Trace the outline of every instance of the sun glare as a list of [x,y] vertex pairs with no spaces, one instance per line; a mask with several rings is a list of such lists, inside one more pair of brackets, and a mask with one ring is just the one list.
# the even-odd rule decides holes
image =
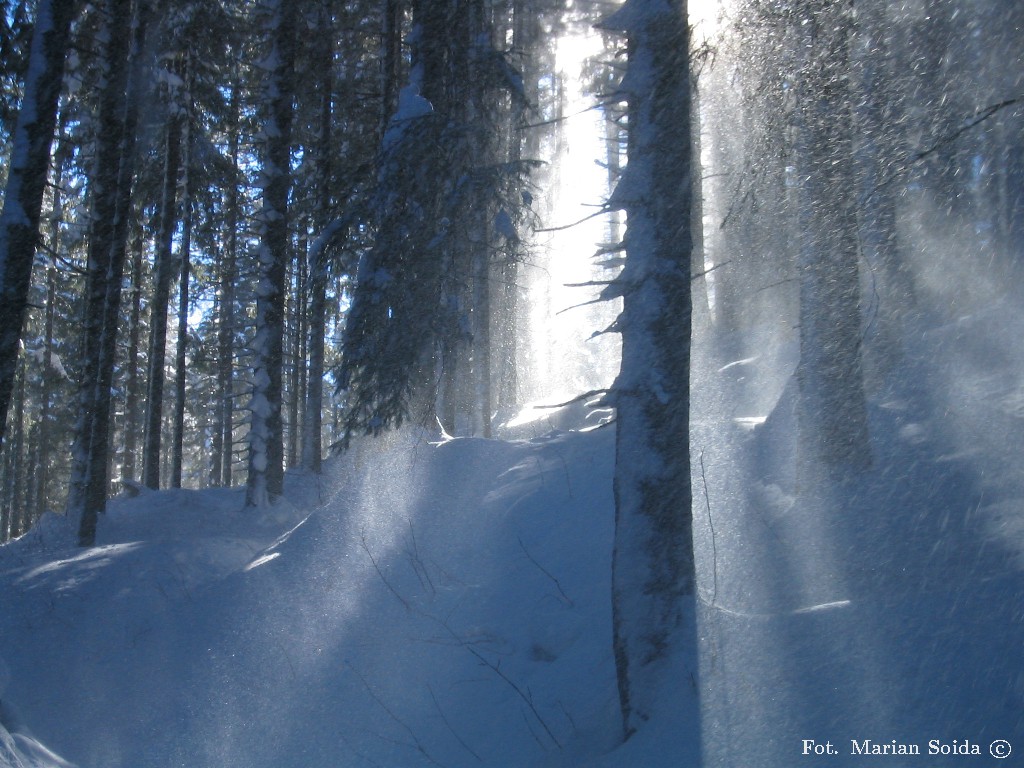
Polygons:
[[582,79],[585,60],[601,53],[601,36],[587,26],[559,38],[556,54],[563,96],[559,137],[552,141],[551,172],[547,180],[545,226],[556,231],[543,233],[531,285],[535,389],[530,395],[535,398],[560,398],[607,385],[618,366],[617,338],[590,339],[591,335],[609,324],[618,309],[605,304],[591,304],[600,289],[595,286],[579,286],[602,278],[593,260],[600,243],[606,239],[607,222],[599,212],[608,192],[607,173],[598,163],[605,158],[603,115]]
[[[609,236],[608,218],[600,210],[609,193],[608,173],[602,165],[607,160],[604,114],[584,80],[585,62],[603,54],[603,37],[590,24],[574,24],[557,40],[556,63],[561,85],[560,137],[551,140],[551,172],[546,181],[543,227],[557,230],[541,234],[534,269],[530,270],[532,383],[525,394],[532,399],[563,400],[585,391],[609,386],[618,369],[620,349],[617,334],[604,334],[591,338],[611,324],[620,309],[619,301],[593,303],[600,291],[599,281],[611,279],[615,273],[597,266],[595,254]],[[699,38],[712,36],[721,4],[718,0],[691,0],[689,7],[690,22]]]

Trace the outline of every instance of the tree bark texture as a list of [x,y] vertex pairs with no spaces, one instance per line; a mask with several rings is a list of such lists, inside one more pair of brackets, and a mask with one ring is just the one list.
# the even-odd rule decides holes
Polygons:
[[94,545],[98,515],[105,510],[108,491],[110,405],[118,320],[135,157],[138,110],[142,89],[141,61],[150,7],[143,2],[134,18],[129,0],[109,0],[105,8],[110,30],[105,54],[106,84],[101,96],[99,141],[92,185],[93,200],[90,230],[78,424],[72,458],[73,466],[67,506],[69,516],[79,519],[79,544],[85,546]]
[[290,178],[291,127],[293,115],[292,90],[297,4],[288,0],[277,0],[273,7],[271,26],[273,67],[267,74],[264,102],[266,139],[264,153],[256,316],[256,334],[253,342],[254,372],[247,485],[247,507],[264,506],[282,493],[284,476],[283,455],[282,392],[284,320],[289,244],[287,213]]
[[800,462],[821,460],[826,466],[862,469],[870,465],[871,459],[863,379],[857,196],[854,167],[848,42],[852,23],[849,4],[813,0],[806,3],[805,48],[807,56],[802,74],[799,157],[804,159],[800,171],[801,252],[800,257],[800,361],[797,372],[800,389],[800,447],[806,454]]
[[625,738],[631,736],[654,712],[656,690],[673,646],[695,647],[695,579],[693,555],[689,442],[689,382],[691,319],[691,212],[692,198],[691,111],[686,4],[677,0],[630,0],[603,25],[627,33],[628,72],[622,87],[628,106],[628,164],[609,204],[627,211],[626,263],[618,280],[623,294],[621,371],[614,385],[613,401],[617,408],[614,489],[616,507],[612,581],[613,641]]
[[13,136],[13,144],[0,222],[0,442],[4,436],[7,413],[11,400],[36,248],[38,241],[42,201],[49,168],[50,150],[56,126],[58,103],[71,21],[77,4],[68,0],[41,0],[38,5],[22,102]]
[[172,113],[167,121],[164,154],[163,183],[159,223],[155,248],[155,283],[151,305],[148,362],[143,482],[148,488],[157,489],[160,483],[161,450],[168,316],[172,282],[177,265],[172,253],[173,237],[177,222],[177,192],[181,158],[182,121],[180,115]]
[[[306,394],[303,423],[302,468],[317,473],[321,472],[323,448],[322,440],[323,382],[325,363],[325,350],[328,274],[324,239],[330,216],[332,167],[331,163],[334,89],[333,72],[334,48],[327,19],[322,17],[321,22],[324,32],[320,40],[321,97],[316,152],[316,183],[318,206],[315,218],[319,246],[311,249],[307,273],[309,287],[308,310],[308,360]],[[385,20],[384,41],[385,51],[393,57],[398,33],[398,0],[385,0]],[[392,100],[387,87],[395,76],[391,71],[398,63],[385,56],[384,78],[384,109],[388,115]]]
[[189,118],[187,118],[182,132],[184,141],[182,210],[183,227],[178,263],[179,271],[179,289],[178,322],[175,355],[175,401],[172,436],[172,462],[170,484],[172,488],[180,488],[182,484],[185,423],[189,318],[191,257],[191,245],[193,221],[191,152],[192,142]]
[[[237,277],[237,260],[240,193],[237,179],[232,179],[228,187],[225,201],[227,216],[224,248],[220,256],[217,316],[217,391],[216,414],[214,422],[213,455],[211,471],[211,484],[230,486],[232,481],[234,434],[234,381],[235,325],[235,284]],[[239,78],[236,71],[229,103],[228,149],[232,168],[237,171],[239,164],[239,119],[240,115]]]

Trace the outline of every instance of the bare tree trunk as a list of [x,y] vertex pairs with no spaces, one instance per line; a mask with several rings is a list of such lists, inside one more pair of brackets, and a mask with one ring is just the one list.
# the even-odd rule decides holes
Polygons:
[[70,143],[61,140],[54,161],[54,182],[53,203],[50,215],[50,238],[51,257],[47,260],[46,273],[46,306],[44,316],[43,346],[44,362],[41,380],[40,403],[37,424],[36,452],[34,462],[35,470],[33,474],[33,514],[37,520],[46,510],[46,502],[53,436],[51,430],[54,382],[54,328],[57,294],[57,269],[54,256],[61,250],[60,226],[64,216],[63,194],[64,166],[70,155]]
[[294,467],[298,465],[300,403],[303,399],[300,370],[305,368],[302,340],[305,334],[306,290],[304,270],[303,266],[308,248],[307,239],[304,235],[298,244],[297,258],[291,262],[291,290],[289,299],[286,305],[286,333],[287,348],[285,357],[287,374],[287,401],[288,409],[286,467]]
[[854,114],[859,142],[850,149],[855,153],[855,169],[858,179],[859,236],[862,254],[877,287],[878,302],[871,328],[870,340],[865,350],[866,368],[878,379],[884,378],[903,357],[902,338],[907,319],[916,313],[915,289],[900,246],[897,224],[897,195],[893,184],[886,181],[887,163],[906,153],[900,133],[908,122],[894,90],[893,62],[887,39],[885,8],[874,3],[857,3],[857,25],[865,43],[855,47],[864,51],[855,62],[850,61],[851,71],[858,74]]
[[[26,532],[32,522],[31,515],[25,504],[25,491],[27,483],[25,445],[25,381],[26,357],[21,355],[18,362],[12,395],[14,410],[8,430],[8,443],[2,457],[3,467],[2,497],[0,503],[7,521],[6,528],[6,537],[15,538]],[[0,542],[5,538],[0,536]]]
[[381,0],[383,5],[382,22],[381,79],[381,108],[378,135],[382,140],[389,121],[397,106],[397,95],[401,78],[400,65],[402,60],[401,37],[402,0]]
[[138,361],[141,330],[141,313],[142,275],[144,242],[141,227],[136,232],[132,248],[131,285],[131,302],[129,318],[127,361],[127,379],[125,389],[125,407],[123,456],[121,477],[122,481],[135,481],[137,468],[138,435],[141,424],[139,417],[139,406],[141,398],[141,380]]
[[38,3],[23,98],[13,136],[13,144],[0,222],[0,440],[3,439],[7,412],[10,404],[31,280],[31,271],[37,245],[43,195],[48,173],[51,146],[56,126],[58,102],[71,22],[77,4],[69,0],[42,0]]
[[[227,212],[226,239],[219,267],[219,279],[217,347],[217,397],[214,430],[211,484],[229,486],[232,481],[233,426],[234,403],[233,380],[235,341],[235,283],[237,276],[237,257],[240,195],[237,181],[232,178],[225,203]],[[229,104],[230,123],[228,129],[229,154],[233,169],[239,169],[239,120],[240,108],[238,76],[236,72]]]
[[26,462],[25,439],[26,357],[21,355],[15,384],[14,421],[13,428],[10,432],[11,441],[7,451],[11,460],[12,470],[8,478],[14,535],[19,536],[25,533],[33,522],[32,516],[25,503],[26,488],[28,479]]
[[146,422],[143,458],[143,483],[154,490],[160,487],[161,448],[168,316],[171,284],[174,276],[175,261],[172,254],[173,236],[177,220],[177,196],[178,176],[181,164],[181,139],[183,123],[179,115],[172,113],[166,125],[162,197],[159,226],[155,246],[155,286],[151,303],[146,406]]
[[51,444],[53,440],[50,421],[53,403],[54,371],[54,317],[56,298],[56,268],[51,259],[47,266],[47,303],[45,312],[43,345],[44,355],[39,408],[33,479],[33,515],[37,520],[46,510],[46,497],[51,459]]
[[862,362],[858,224],[851,122],[848,43],[852,21],[850,7],[825,0],[809,0],[804,7],[809,56],[804,68],[801,115],[802,150],[797,156],[807,159],[801,170],[803,199],[801,203],[800,363],[797,372],[800,389],[800,446],[807,459],[824,461],[827,466],[857,470],[871,465]]
[[475,392],[474,403],[477,418],[480,423],[479,435],[489,439],[492,435],[493,399],[491,377],[491,268],[486,231],[486,225],[481,225],[480,232],[481,241],[474,247],[473,264],[473,319],[473,361]]
[[302,436],[304,431],[305,407],[307,396],[308,371],[307,367],[309,332],[309,287],[308,249],[304,246],[296,263],[298,275],[298,286],[300,293],[298,297],[297,334],[296,338],[297,356],[295,362],[295,389],[293,396],[295,416],[292,427],[293,432],[292,439],[293,446],[290,466],[299,467],[301,462]]
[[271,71],[267,73],[264,104],[266,141],[263,165],[263,204],[260,226],[259,273],[256,313],[256,334],[253,344],[255,376],[251,408],[250,443],[247,484],[247,507],[263,507],[282,493],[284,481],[281,389],[283,364],[284,315],[288,254],[288,196],[290,185],[290,147],[292,117],[292,87],[297,5],[289,0],[278,0],[273,4]]
[[[303,424],[302,467],[317,474],[321,471],[323,447],[322,442],[323,380],[325,359],[327,266],[325,256],[332,172],[331,156],[332,144],[334,81],[333,77],[334,51],[332,40],[329,7],[325,4],[321,9],[320,28],[323,34],[319,38],[320,103],[316,155],[316,185],[318,205],[314,220],[317,238],[309,254],[307,271],[309,288],[308,315],[308,362]],[[387,57],[395,55],[395,44],[390,35],[398,23],[398,0],[385,0],[384,69],[382,76],[384,87],[382,108],[387,111],[388,99],[393,99],[390,70],[398,64]]]
[[323,451],[322,438],[323,383],[326,322],[326,289],[324,277],[313,273],[325,271],[323,265],[313,263],[310,267],[309,335],[308,366],[305,414],[303,425],[302,467],[317,473],[321,472]]
[[[493,203],[468,213],[472,217],[469,261],[473,283],[472,307],[473,318],[473,359],[475,394],[473,402],[481,427],[479,434],[485,438],[491,438],[494,407],[492,380],[492,270],[491,255],[494,238],[492,223],[497,212]],[[469,132],[470,162],[477,173],[494,162],[498,154],[496,148],[498,138],[487,122],[496,109],[494,95],[488,92],[482,79],[473,76],[477,57],[482,55],[481,45],[491,46],[493,33],[481,0],[469,0],[467,11],[469,22],[467,43],[471,52],[467,65],[468,99],[465,121]]]
[[626,264],[618,279],[623,293],[621,370],[612,395],[617,408],[614,489],[616,509],[612,580],[613,645],[625,739],[654,714],[657,692],[670,652],[696,647],[695,578],[693,551],[689,443],[689,377],[691,326],[691,213],[692,197],[691,110],[686,3],[678,0],[630,0],[603,25],[627,33],[629,74],[623,85],[628,106],[628,165],[610,203],[627,211]]
[[69,517],[79,518],[79,545],[93,546],[99,513],[105,510],[108,491],[109,418],[111,390],[132,184],[134,174],[136,133],[142,84],[141,60],[150,6],[142,3],[134,19],[128,0],[108,0],[105,17],[111,25],[106,52],[106,85],[101,97],[99,143],[93,184],[94,195],[90,231],[85,322],[83,332],[83,360],[79,399],[79,421],[73,453],[73,467],[67,506]]
[[183,163],[184,174],[182,208],[183,228],[180,249],[180,282],[175,367],[175,404],[172,435],[172,462],[170,484],[172,488],[180,488],[182,484],[184,429],[186,404],[188,321],[189,315],[189,287],[191,263],[190,255],[193,220],[191,185],[191,129],[187,117],[183,129],[185,145]]

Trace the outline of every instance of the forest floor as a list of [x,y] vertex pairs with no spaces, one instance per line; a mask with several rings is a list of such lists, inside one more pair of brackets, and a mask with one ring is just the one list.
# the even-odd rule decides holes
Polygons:
[[[136,498],[117,499],[100,523],[99,546],[84,552],[73,547],[64,519],[51,516],[27,536],[0,549],[0,651],[5,724],[0,765],[64,765],[40,745],[79,766],[393,766],[539,766],[600,765],[620,734],[610,632],[611,480],[614,430],[549,431],[556,416],[544,410],[542,422],[520,421],[517,440],[439,439],[406,433],[364,443],[332,463],[322,479],[291,474],[285,502],[262,514],[243,513],[241,490],[143,492]],[[672,755],[695,745],[696,724],[671,724]],[[663,735],[630,744],[631,754],[666,746]]]
[[[818,467],[797,479],[796,350],[774,339],[750,333],[729,366],[708,347],[697,351],[703,378],[696,394],[693,442],[708,471],[695,478],[697,546],[702,585],[702,703],[705,764],[711,766],[882,765],[870,750],[884,747],[909,753],[884,764],[904,766],[1024,765],[1024,409],[1024,351],[1019,344],[1024,324],[997,301],[988,310],[931,323],[908,341],[887,371],[867,378],[873,468],[852,478],[834,479]],[[1014,750],[1003,764],[992,758],[1004,741]]]
[[[997,309],[932,325],[870,392],[873,468],[843,485],[818,478],[814,493],[800,493],[791,469],[795,450],[791,348],[749,335],[723,358],[724,344],[695,350],[694,484],[700,600],[700,724],[682,718],[694,695],[686,669],[665,682],[660,716],[621,747],[609,621],[614,429],[598,427],[601,413],[536,411],[505,429],[503,440],[456,439],[407,432],[364,443],[330,463],[322,478],[290,474],[285,501],[262,513],[243,512],[241,490],[147,492],[116,500],[100,523],[98,548],[77,550],[65,520],[50,515],[24,538],[0,548],[0,767],[206,766],[219,768],[467,766],[633,768],[881,764],[852,752],[852,743],[917,745],[922,755],[891,759],[885,765],[992,766],[991,745],[1003,738],[1014,751],[1004,766],[1024,760],[1024,396],[1018,332]],[[966,747],[980,756],[941,753]]]

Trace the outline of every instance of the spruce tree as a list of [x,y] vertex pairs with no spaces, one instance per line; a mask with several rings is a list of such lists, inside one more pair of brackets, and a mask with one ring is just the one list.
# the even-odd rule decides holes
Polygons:
[[628,165],[608,205],[627,211],[626,263],[612,290],[623,297],[623,310],[618,322],[622,338],[621,370],[611,396],[616,409],[615,524],[612,585],[613,645],[624,734],[627,739],[654,713],[655,693],[671,651],[696,645],[695,575],[693,554],[689,438],[691,208],[692,202],[691,105],[686,4],[681,0],[630,0],[601,26],[626,33],[629,68],[621,89],[628,106]]
[[270,5],[269,25],[271,48],[264,90],[264,139],[262,199],[259,226],[259,247],[255,338],[252,343],[254,376],[249,439],[250,443],[247,484],[247,506],[264,506],[282,493],[284,474],[282,407],[282,389],[285,294],[289,256],[288,203],[290,180],[291,132],[293,114],[293,72],[296,42],[297,3],[286,0],[274,0]]
[[4,436],[7,413],[12,398],[19,348],[29,292],[33,262],[39,237],[39,227],[43,197],[50,161],[50,150],[57,122],[57,112],[71,23],[77,5],[69,0],[41,0],[37,7],[24,91],[14,132],[12,153],[0,219],[0,441]]
[[99,514],[105,510],[108,491],[111,393],[132,186],[134,178],[138,116],[144,85],[143,49],[151,7],[143,2],[133,14],[128,0],[107,0],[104,17],[108,26],[104,53],[105,83],[100,98],[96,157],[91,184],[93,197],[90,221],[85,317],[82,335],[77,431],[72,451],[73,469],[67,504],[68,517],[79,520],[79,544],[93,546]]

